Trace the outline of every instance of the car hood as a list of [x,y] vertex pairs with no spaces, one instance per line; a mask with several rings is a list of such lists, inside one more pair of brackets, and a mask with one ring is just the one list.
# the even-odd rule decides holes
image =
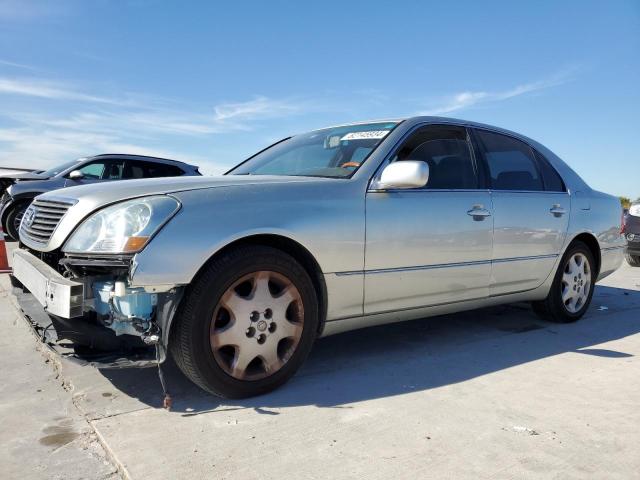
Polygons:
[[114,181],[69,187],[63,191],[47,193],[37,198],[45,200],[52,197],[62,197],[74,201],[90,202],[97,206],[137,197],[160,194],[168,194],[185,191],[201,189],[254,185],[261,184],[327,181],[331,179],[311,177],[273,176],[251,175],[224,175],[226,176],[203,177],[190,176]]
[[63,187],[64,185],[64,181],[57,181],[57,179],[47,178],[36,178],[26,181],[18,181],[11,186],[11,194],[14,198],[26,194],[31,197],[40,193]]
[[26,245],[40,251],[51,251],[61,247],[68,236],[81,221],[96,210],[107,205],[134,198],[151,195],[166,194],[197,190],[205,190],[213,188],[248,188],[252,186],[270,184],[313,183],[339,181],[335,179],[312,177],[275,176],[249,175],[229,175],[214,177],[179,177],[116,181],[71,187],[42,194],[36,197],[36,201],[43,202],[47,201],[62,202],[68,204],[70,208],[59,223],[48,244],[44,245],[30,242],[28,238],[20,238]]
[[45,176],[40,173],[32,172],[26,172],[24,173],[15,173],[0,175],[1,177],[14,179],[19,181],[40,180],[44,180],[50,177]]

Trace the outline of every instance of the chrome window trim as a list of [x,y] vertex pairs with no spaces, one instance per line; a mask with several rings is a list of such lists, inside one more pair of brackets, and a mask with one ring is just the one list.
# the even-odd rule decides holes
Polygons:
[[[564,177],[552,163],[529,142],[517,135],[484,125],[481,127],[466,122],[450,121],[443,119],[436,121],[426,121],[415,125],[402,136],[390,149],[388,154],[380,163],[369,180],[367,186],[367,193],[379,193],[399,191],[406,192],[476,192],[481,191],[493,193],[492,192],[552,194],[562,194],[571,195],[571,192]],[[497,134],[503,135],[526,144],[532,151],[533,156],[537,152],[544,158],[549,165],[560,177],[565,187],[565,191],[539,190],[503,190],[493,189],[490,185],[486,185],[482,188],[474,189],[390,189],[379,189],[372,187],[373,183],[379,180],[382,170],[389,164],[393,154],[399,146],[411,135],[417,130],[430,125],[457,126],[470,130],[473,135],[474,130],[482,130]],[[481,181],[479,168],[477,164],[485,159],[477,159],[474,145],[473,138],[467,138],[470,143],[471,153],[476,173]],[[536,162],[536,170],[540,170]],[[538,175],[543,175],[540,171]]]
[[455,192],[459,193],[460,192],[475,193],[479,192],[492,193],[523,193],[546,194],[555,194],[553,195],[562,194],[569,195],[569,192],[551,191],[545,191],[513,190],[506,190],[478,189],[401,189],[393,188],[395,189],[371,189],[366,193],[391,193],[396,192],[409,193],[448,192],[450,193]]
[[413,188],[404,189],[400,188],[394,188],[392,189],[383,189],[369,190],[368,193],[454,193],[452,192],[461,193],[459,192],[474,193],[481,192],[490,193],[490,191],[486,189],[435,189]]
[[[519,141],[527,145],[533,152],[536,163],[536,167],[538,170],[539,165],[537,165],[538,160],[535,155],[536,153],[541,156],[544,161],[556,172],[561,179],[565,188],[563,191],[543,190],[543,192],[550,193],[569,193],[569,188],[566,183],[565,179],[555,166],[550,162],[544,154],[543,154],[525,138],[522,138],[517,135],[507,131],[503,131],[497,128],[494,128],[490,126],[476,126],[471,124],[467,124],[466,127],[472,130],[483,130],[509,137]],[[507,191],[520,192],[517,190],[496,190],[490,189],[493,191]],[[542,176],[542,171],[538,173]],[[541,192],[539,191],[530,191],[533,192]],[[543,180],[543,186],[544,184],[544,178]]]
[[474,170],[476,174],[479,184],[482,183],[478,163],[468,129],[471,127],[466,124],[458,122],[448,122],[444,121],[429,121],[420,123],[415,125],[402,136],[390,149],[388,154],[380,163],[369,180],[367,186],[367,193],[372,192],[378,193],[383,192],[401,191],[405,192],[414,191],[445,191],[452,192],[469,191],[473,192],[486,191],[485,187],[474,189],[429,189],[421,188],[399,189],[385,189],[375,188],[371,185],[379,181],[383,168],[390,164],[392,158],[398,147],[408,139],[417,130],[429,126],[456,126],[465,129],[466,137]]
[[553,194],[555,195],[560,194],[569,195],[569,192],[565,191],[549,191],[545,190],[541,191],[533,190],[534,191],[526,190],[506,190],[490,189],[489,191],[492,193],[523,193],[546,194]]
[[[534,165],[542,181],[544,189],[540,191],[538,190],[531,191],[525,190],[505,190],[493,189],[489,184],[489,190],[499,192],[515,192],[538,193],[554,193],[552,194],[564,193],[569,194],[569,189],[564,178],[554,165],[537,149],[526,140],[508,132],[503,132],[497,129],[483,126],[479,127],[471,125],[467,125],[472,131],[479,130],[488,131],[492,133],[506,136],[523,143],[528,146],[532,152],[534,159]],[[552,190],[546,190],[543,173],[540,168],[540,161],[535,154],[538,154],[547,165],[559,176],[562,181],[564,188],[562,191]],[[486,159],[483,158],[483,162],[486,164]]]

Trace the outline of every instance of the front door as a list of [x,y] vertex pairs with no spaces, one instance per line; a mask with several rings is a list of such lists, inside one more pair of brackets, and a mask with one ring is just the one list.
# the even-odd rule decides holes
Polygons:
[[67,178],[65,182],[65,186],[72,186],[99,182],[111,180],[119,180],[123,178],[124,161],[119,159],[103,159],[99,160],[94,160],[85,164],[76,170],[81,171],[84,177],[77,179],[73,179]]
[[430,168],[429,180],[424,188],[377,191],[368,191],[366,201],[365,299],[364,314],[371,314],[395,310],[410,309],[488,297],[491,267],[493,216],[490,193],[483,188],[467,131],[464,127],[447,125],[429,125],[418,129],[397,149],[391,161],[415,160],[427,162]]

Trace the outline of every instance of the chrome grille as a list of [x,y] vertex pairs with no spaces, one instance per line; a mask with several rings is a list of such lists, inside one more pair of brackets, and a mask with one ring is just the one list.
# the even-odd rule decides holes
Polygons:
[[20,227],[20,235],[32,242],[43,245],[47,244],[58,224],[67,211],[73,204],[68,202],[48,200],[35,200],[28,208],[25,212]]

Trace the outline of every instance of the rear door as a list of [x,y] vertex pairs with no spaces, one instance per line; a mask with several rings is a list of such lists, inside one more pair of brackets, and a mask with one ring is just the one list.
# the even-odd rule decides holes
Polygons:
[[494,214],[494,228],[490,294],[494,296],[532,289],[541,285],[551,272],[556,259],[560,253],[567,232],[570,208],[570,198],[560,177],[546,159],[527,144],[511,136],[483,129],[475,129],[474,134],[479,155],[484,161],[490,187]]
[[159,162],[154,162],[135,160],[127,160],[125,166],[123,179],[147,178],[166,177],[179,176],[185,173],[183,170],[176,166]]

